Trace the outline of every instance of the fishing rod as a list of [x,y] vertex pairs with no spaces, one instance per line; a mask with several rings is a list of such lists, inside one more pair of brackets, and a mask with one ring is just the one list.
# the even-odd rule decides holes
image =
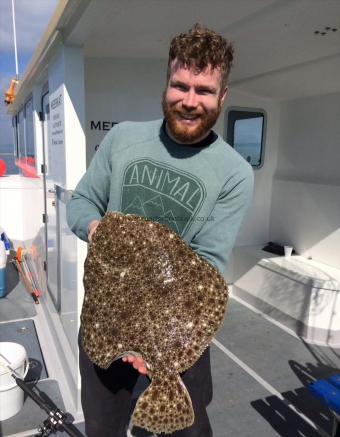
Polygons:
[[35,393],[15,370],[11,368],[9,360],[0,353],[0,358],[1,358],[8,363],[0,363],[8,369],[19,387],[42,409],[49,415],[38,429],[38,433],[34,437],[46,437],[59,431],[63,431],[71,437],[84,437],[82,433],[71,423],[68,422],[71,415],[62,411],[58,408],[52,407],[49,403],[44,400],[40,394]]
[[14,0],[11,0],[12,8],[12,14],[13,32],[14,47],[15,53],[15,57],[16,75],[16,81],[19,81],[19,73],[18,64],[17,45],[16,30],[15,13],[15,9]]

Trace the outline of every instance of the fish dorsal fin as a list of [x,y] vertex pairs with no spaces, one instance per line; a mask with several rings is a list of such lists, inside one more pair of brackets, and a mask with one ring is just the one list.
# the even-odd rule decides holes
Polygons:
[[183,429],[192,425],[195,417],[190,397],[188,392],[178,372],[160,376],[155,374],[149,386],[138,399],[133,415],[133,424],[155,433],[164,433],[168,434]]

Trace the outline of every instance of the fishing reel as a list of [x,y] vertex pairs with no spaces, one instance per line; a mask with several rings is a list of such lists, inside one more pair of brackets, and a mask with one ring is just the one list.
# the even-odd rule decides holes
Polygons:
[[49,411],[49,416],[45,419],[43,423],[38,429],[38,434],[35,435],[35,437],[46,437],[59,431],[65,430],[65,425],[70,424],[70,420],[71,418],[69,414],[63,412],[59,409]]

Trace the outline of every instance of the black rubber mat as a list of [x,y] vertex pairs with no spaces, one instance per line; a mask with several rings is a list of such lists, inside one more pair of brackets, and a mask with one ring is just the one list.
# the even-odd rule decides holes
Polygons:
[[25,380],[26,382],[35,381],[42,379],[49,377],[48,376],[36,331],[34,321],[29,319],[17,322],[12,322],[0,323],[0,342],[12,342],[21,344],[26,350],[29,360],[30,367]]

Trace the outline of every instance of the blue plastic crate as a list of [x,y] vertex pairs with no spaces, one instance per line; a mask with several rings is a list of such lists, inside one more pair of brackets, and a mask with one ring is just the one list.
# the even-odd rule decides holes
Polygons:
[[335,375],[327,379],[332,384],[340,390],[340,374],[336,374],[338,375]]
[[332,410],[336,413],[340,415],[340,389],[336,387],[336,385],[325,380],[319,380],[309,385],[309,390],[318,398]]

